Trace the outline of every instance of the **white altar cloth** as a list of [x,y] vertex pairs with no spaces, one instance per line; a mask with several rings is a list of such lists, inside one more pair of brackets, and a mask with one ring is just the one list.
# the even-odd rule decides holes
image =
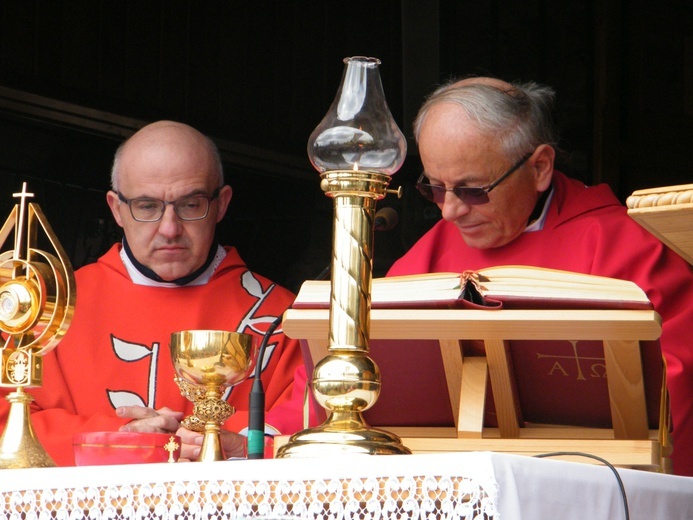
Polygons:
[[[566,520],[621,520],[626,518],[618,482],[612,471],[605,466],[513,455],[490,454],[494,474],[499,490],[498,507],[503,519],[524,520],[545,519]],[[693,519],[693,477],[682,477],[644,471],[618,468],[618,473],[624,485],[631,520]]]
[[[614,474],[606,467],[580,463],[483,452],[377,456],[324,457],[313,459],[241,460],[211,463],[190,463],[0,470],[0,520],[83,519],[210,519],[285,516],[309,519],[468,519],[597,519],[611,520],[625,518],[621,494]],[[631,520],[693,518],[693,479],[633,470],[618,469],[626,490]]]

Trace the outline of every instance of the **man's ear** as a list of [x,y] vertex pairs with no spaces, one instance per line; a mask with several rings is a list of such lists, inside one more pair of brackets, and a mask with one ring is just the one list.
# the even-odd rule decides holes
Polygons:
[[110,209],[115,220],[120,227],[123,227],[123,225],[120,213],[120,201],[117,194],[113,191],[107,191],[107,202]]
[[228,185],[224,185],[219,192],[218,199],[219,201],[217,217],[217,223],[221,221],[225,214],[228,208],[230,201],[232,197],[232,188]]
[[550,186],[554,169],[555,151],[553,147],[546,144],[541,144],[535,151],[531,159],[533,168],[535,185],[538,192],[545,192]]

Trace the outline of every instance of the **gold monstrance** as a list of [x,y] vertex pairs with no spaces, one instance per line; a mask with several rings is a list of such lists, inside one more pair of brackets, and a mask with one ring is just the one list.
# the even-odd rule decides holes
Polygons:
[[391,115],[384,96],[378,68],[381,62],[376,58],[353,57],[344,59],[345,66],[342,82],[331,108],[309,138],[308,154],[312,164],[321,174],[321,188],[334,202],[333,245],[328,355],[315,366],[312,382],[312,390],[319,404],[328,410],[328,418],[322,425],[296,433],[276,452],[279,458],[317,456],[329,453],[354,454],[404,454],[410,452],[395,434],[369,427],[361,413],[374,405],[378,397],[381,383],[379,368],[368,355],[369,347],[373,236],[376,201],[385,196],[391,175],[401,167],[406,155],[406,140]]
[[[34,194],[27,193],[25,182],[21,192],[13,195],[21,200],[13,209],[0,231],[0,249],[14,228],[14,248],[0,254],[0,329],[3,341],[0,371],[0,387],[16,389],[5,397],[10,403],[8,418],[0,442],[0,468],[51,467],[56,465],[38,441],[31,424],[29,405],[33,399],[24,389],[42,386],[43,357],[61,341],[72,319],[76,291],[71,263],[38,205],[25,200]],[[39,225],[43,232],[54,254],[37,249]]]

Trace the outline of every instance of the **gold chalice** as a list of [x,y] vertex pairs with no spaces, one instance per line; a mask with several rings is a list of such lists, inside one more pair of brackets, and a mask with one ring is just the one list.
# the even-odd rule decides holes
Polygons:
[[176,332],[171,335],[170,349],[173,364],[177,375],[176,381],[183,395],[194,403],[193,415],[184,418],[183,426],[194,431],[204,432],[203,445],[197,461],[214,461],[225,460],[220,438],[220,427],[236,410],[221,397],[225,390],[247,379],[253,367],[255,356],[255,343],[251,335],[235,332],[212,330],[188,330]]

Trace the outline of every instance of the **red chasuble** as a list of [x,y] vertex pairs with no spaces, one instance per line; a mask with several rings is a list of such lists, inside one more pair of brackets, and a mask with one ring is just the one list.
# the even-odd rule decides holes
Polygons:
[[[268,327],[293,301],[293,294],[264,278],[249,271],[235,249],[227,247],[227,254],[206,284],[171,288],[146,286],[133,284],[119,256],[120,245],[116,245],[97,262],[79,269],[76,274],[77,298],[74,318],[63,340],[44,359],[44,379],[42,387],[27,390],[36,399],[32,404],[32,423],[40,442],[58,465],[74,465],[72,438],[76,432],[115,431],[127,421],[115,416],[114,408],[125,405],[139,405],[157,409],[163,407],[192,414],[192,403],[182,396],[174,378],[174,371],[169,350],[171,332],[197,329],[238,331],[256,336],[259,343]],[[262,377],[266,394],[266,422],[282,433],[292,433],[302,428],[303,387],[305,383],[305,372],[298,342],[284,337],[279,326],[268,343]],[[239,431],[248,426],[248,398],[253,378],[231,389],[227,401],[237,409],[223,427],[232,431]],[[3,395],[0,399],[0,425],[5,423],[9,406]]]
[[434,272],[474,270],[497,265],[527,265],[566,270],[634,281],[643,289],[664,321],[660,342],[667,366],[667,383],[670,394],[673,423],[673,462],[675,474],[693,475],[693,342],[690,337],[693,324],[693,273],[690,265],[627,215],[627,210],[618,200],[607,185],[589,187],[558,172],[554,172],[553,182],[554,192],[543,229],[539,231],[526,232],[505,246],[489,249],[475,249],[467,246],[454,224],[441,220],[392,266],[387,275],[398,275]]

